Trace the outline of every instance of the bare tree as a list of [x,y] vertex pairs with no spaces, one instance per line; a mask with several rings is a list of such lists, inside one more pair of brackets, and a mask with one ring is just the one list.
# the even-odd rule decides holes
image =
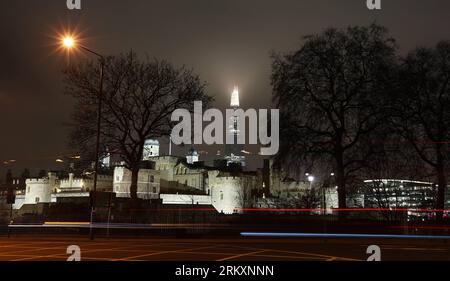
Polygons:
[[390,221],[397,220],[401,218],[401,213],[397,212],[397,208],[402,208],[402,203],[403,201],[398,198],[402,193],[402,188],[396,182],[392,181],[388,181],[384,179],[376,179],[364,185],[364,194],[366,197],[366,203],[369,203],[369,207],[377,207],[381,209],[381,213],[385,219]]
[[[137,191],[138,173],[143,151],[145,140],[149,138],[156,138],[169,135],[171,127],[170,118],[173,111],[179,108],[193,109],[193,101],[201,99],[206,107],[212,99],[203,92],[205,86],[193,72],[184,68],[176,68],[166,61],[150,60],[140,61],[133,52],[106,58],[104,76],[104,88],[101,98],[103,103],[101,123],[101,138],[103,145],[108,147],[111,152],[119,156],[125,163],[126,168],[130,169],[132,173],[130,192],[132,198],[137,199]],[[96,132],[95,121],[97,117],[96,106],[99,98],[98,85],[99,76],[97,68],[93,62],[89,61],[69,68],[65,72],[66,91],[75,98],[77,102],[73,116],[73,130],[71,136],[72,144],[85,155],[92,158],[92,150]]]
[[241,176],[241,188],[236,189],[235,199],[238,203],[244,209],[251,207],[252,203],[252,199],[251,192],[255,185],[255,182],[252,177],[249,177],[243,174]]
[[299,159],[316,160],[333,163],[338,188],[339,208],[346,208],[346,186],[352,175],[363,167],[366,161],[373,153],[370,143],[371,133],[385,122],[386,112],[385,100],[390,91],[396,59],[395,55],[396,47],[394,40],[388,37],[387,29],[374,24],[367,27],[350,27],[345,30],[329,29],[318,35],[307,36],[300,50],[292,54],[281,56],[274,56],[272,79],[274,98],[280,110],[280,136],[281,147],[278,159],[297,163]]
[[299,195],[299,205],[303,208],[312,209],[322,207],[321,205],[322,199],[322,191],[320,188],[312,187],[313,188],[309,188]]
[[[441,42],[434,48],[419,48],[409,53],[404,60],[400,72],[400,89],[396,104],[397,114],[394,119],[402,135],[409,143],[424,162],[433,168],[437,179],[438,191],[436,209],[444,210],[445,190],[447,186],[447,178],[446,171],[449,166],[448,142],[450,138],[450,42]],[[442,221],[443,211],[437,213],[437,219]]]

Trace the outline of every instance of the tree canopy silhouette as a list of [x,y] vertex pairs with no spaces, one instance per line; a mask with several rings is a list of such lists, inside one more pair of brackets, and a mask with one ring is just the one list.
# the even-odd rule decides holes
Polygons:
[[348,179],[365,165],[367,159],[374,153],[371,134],[386,122],[387,97],[391,91],[396,63],[396,43],[389,35],[386,28],[373,24],[366,27],[350,27],[344,30],[328,29],[319,34],[304,37],[304,42],[299,50],[291,54],[274,56],[272,77],[273,97],[280,110],[280,153],[277,158],[288,164],[309,161],[331,162],[335,173],[340,208],[345,208]]
[[68,68],[65,72],[66,91],[76,99],[76,105],[73,117],[71,140],[71,144],[93,161],[92,152],[95,143],[97,112],[96,105],[100,96],[103,102],[101,120],[101,141],[104,147],[108,147],[109,151],[125,163],[125,167],[131,170],[132,176],[130,194],[133,199],[137,198],[138,173],[142,157],[145,140],[169,135],[172,125],[170,121],[171,114],[175,109],[182,108],[193,110],[193,101],[201,99],[206,107],[212,99],[205,94],[205,85],[193,71],[183,67],[176,68],[165,60],[139,60],[134,53],[130,53],[107,57],[105,61],[104,76],[104,87],[101,97],[98,88],[100,76],[97,65],[91,61],[85,62]]
[[[421,159],[435,171],[438,187],[436,209],[444,210],[445,196],[445,190],[447,186],[447,173],[450,159],[448,155],[450,135],[450,42],[439,42],[435,48],[419,48],[410,52],[403,60],[400,68],[399,89],[396,96],[394,121],[399,132],[403,137],[414,149]],[[442,220],[443,212],[437,212],[437,219]]]

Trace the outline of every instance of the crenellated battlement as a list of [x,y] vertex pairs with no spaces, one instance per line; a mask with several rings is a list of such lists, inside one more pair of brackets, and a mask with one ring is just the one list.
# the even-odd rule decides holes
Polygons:
[[[82,179],[74,179],[73,178],[72,183],[79,183],[86,182],[86,180]],[[71,180],[69,179],[64,179],[59,182],[62,184],[67,184],[71,182]]]
[[51,181],[47,178],[33,178],[31,179],[27,179],[26,182],[27,186],[29,184],[49,184],[50,182]]
[[[72,178],[72,183],[89,183],[94,181],[94,179],[88,178],[74,178],[73,180]],[[100,181],[112,181],[113,179],[113,177],[108,175],[98,175],[97,180]],[[71,180],[70,178],[66,178],[61,180],[60,179],[60,183],[65,184],[70,182]]]

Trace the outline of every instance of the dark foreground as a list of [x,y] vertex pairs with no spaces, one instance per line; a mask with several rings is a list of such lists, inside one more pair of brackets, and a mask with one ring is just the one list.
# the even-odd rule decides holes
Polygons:
[[93,241],[84,236],[15,235],[10,237],[0,237],[0,261],[64,261],[68,259],[67,248],[71,245],[76,245],[81,248],[81,261],[359,261],[366,260],[370,256],[366,252],[368,245],[378,245],[381,249],[381,260],[386,261],[450,261],[450,245],[447,240],[433,239],[383,239],[339,238],[328,239],[318,238],[262,238],[240,237],[190,239],[186,238],[149,237],[145,238],[97,238]]

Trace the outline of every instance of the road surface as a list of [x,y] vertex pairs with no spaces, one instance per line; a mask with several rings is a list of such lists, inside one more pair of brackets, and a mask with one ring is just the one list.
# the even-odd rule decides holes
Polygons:
[[63,261],[68,259],[67,246],[76,245],[81,248],[81,260],[86,261],[359,261],[366,260],[369,255],[366,252],[368,245],[378,245],[381,249],[381,260],[409,261],[450,260],[450,245],[446,240],[410,239],[387,239],[335,238],[331,239],[315,238],[260,238],[250,237],[189,239],[160,237],[150,238],[97,238],[93,241],[84,236],[62,236],[21,235],[8,237],[0,237],[0,261]]

